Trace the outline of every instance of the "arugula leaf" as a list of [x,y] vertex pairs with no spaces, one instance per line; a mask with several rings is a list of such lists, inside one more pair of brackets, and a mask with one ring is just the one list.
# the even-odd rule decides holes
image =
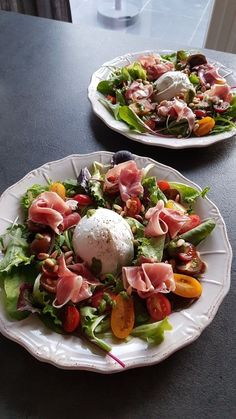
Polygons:
[[106,107],[108,111],[110,111],[112,115],[113,115],[116,120],[120,120],[119,112],[120,108],[120,103],[112,104],[110,100],[103,98],[99,98],[99,101]]
[[164,248],[165,240],[165,235],[162,235],[158,237],[150,237],[152,238],[143,237],[137,238],[138,244],[139,242],[138,249],[138,256],[144,256],[144,257],[156,259],[157,262],[161,262],[162,260]]
[[138,337],[152,344],[160,344],[164,339],[164,332],[172,330],[172,327],[167,318],[165,318],[165,319],[159,322],[141,325],[134,328],[131,333],[132,336]]
[[22,197],[20,202],[22,207],[27,215],[28,210],[32,203],[35,198],[42,193],[49,190],[49,185],[45,185],[35,184],[34,185],[30,187]]
[[101,80],[97,86],[97,90],[104,95],[113,95],[114,93],[114,84],[113,80]]
[[120,106],[119,111],[119,118],[125,122],[129,125],[131,129],[135,129],[136,131],[144,133],[144,132],[148,132],[148,129],[143,122],[129,106]]
[[117,89],[116,92],[116,103],[121,105],[125,105],[126,104],[124,96],[121,90],[119,89]]
[[229,109],[224,113],[225,118],[226,117],[230,117],[234,119],[236,119],[236,95],[234,95],[231,101]]
[[165,204],[167,202],[167,198],[157,185],[156,179],[153,175],[153,177],[148,177],[144,179],[142,183],[143,187],[147,190],[149,198],[150,198],[151,202],[152,205],[156,205],[159,200],[163,200]]
[[3,258],[0,263],[0,272],[8,272],[14,267],[16,267],[21,264],[28,265],[34,257],[34,255],[28,257],[28,250],[29,246],[25,237],[25,230],[24,226],[18,225],[9,228],[6,233],[2,236],[3,243],[7,240],[6,250]]
[[111,346],[109,345],[103,340],[99,338],[95,335],[95,331],[98,326],[101,322],[106,316],[105,314],[101,315],[96,315],[97,309],[92,307],[86,306],[80,309],[81,321],[82,330],[83,332],[88,338],[90,340],[96,344],[102,349],[108,352],[112,351],[111,350]]

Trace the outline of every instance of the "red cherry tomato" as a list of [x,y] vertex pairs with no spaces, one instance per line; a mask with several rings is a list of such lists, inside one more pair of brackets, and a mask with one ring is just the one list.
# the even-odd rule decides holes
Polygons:
[[62,324],[64,331],[71,333],[75,331],[79,325],[80,321],[80,313],[78,309],[74,306],[67,306],[64,313],[64,316]]
[[194,110],[194,114],[195,114],[197,118],[202,118],[206,116],[206,111],[202,109],[196,109]]
[[161,180],[157,182],[157,184],[161,191],[163,192],[168,189],[170,189],[170,186],[168,182],[164,180]]
[[213,105],[214,109],[217,113],[223,113],[227,111],[230,106],[231,105],[227,102],[222,102],[221,104],[217,104]]
[[109,100],[112,104],[115,104],[116,102],[116,98],[115,97],[111,95],[107,95],[106,97],[108,101]]
[[153,321],[159,321],[163,319],[167,316],[171,314],[171,304],[169,300],[162,294],[160,293],[156,293],[158,294],[154,294],[147,298],[146,305],[147,303],[147,309]]
[[[95,308],[99,308],[100,303],[104,296],[104,293],[108,294],[111,298],[111,299],[115,299],[115,294],[107,290],[98,290],[92,295],[91,300],[91,306]],[[106,310],[112,307],[107,306]]]
[[139,214],[141,210],[142,205],[140,199],[137,197],[133,197],[135,198],[128,199],[126,203],[126,215],[130,217],[134,217],[134,216]]
[[179,232],[179,234],[182,234],[198,226],[201,222],[201,221],[200,217],[196,214],[193,214],[189,215],[189,217],[190,219],[184,224],[182,228]]
[[73,199],[77,201],[79,205],[84,206],[91,205],[93,202],[92,198],[90,196],[83,194],[78,194],[74,196]]
[[186,247],[184,251],[184,252],[179,253],[178,256],[180,260],[186,263],[190,261],[197,256],[197,254],[195,246],[189,243]]

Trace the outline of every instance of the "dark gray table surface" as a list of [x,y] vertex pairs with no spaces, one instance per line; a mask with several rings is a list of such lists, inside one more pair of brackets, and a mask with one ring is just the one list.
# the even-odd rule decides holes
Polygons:
[[[146,39],[103,30],[76,26],[69,24],[2,12],[0,16],[0,192],[21,178],[29,171],[47,162],[75,153],[86,153],[98,150],[114,151],[125,148],[137,154],[151,157],[180,171],[187,177],[201,186],[211,185],[209,196],[219,208],[225,220],[233,251],[236,245],[235,201],[236,193],[236,144],[233,138],[207,148],[199,149],[172,150],[135,143],[110,130],[93,113],[87,97],[87,88],[92,73],[106,61],[126,52],[157,48],[161,49],[185,47],[181,45],[163,45],[156,39]],[[232,271],[231,289],[221,305],[214,320],[194,343],[180,350],[160,364],[107,376],[83,371],[64,371],[50,365],[41,363],[32,357],[24,348],[0,336],[0,418],[93,418],[180,418],[187,419],[204,418],[236,418],[236,292],[234,263]],[[236,67],[236,56],[207,50],[208,56],[221,62],[232,69]]]

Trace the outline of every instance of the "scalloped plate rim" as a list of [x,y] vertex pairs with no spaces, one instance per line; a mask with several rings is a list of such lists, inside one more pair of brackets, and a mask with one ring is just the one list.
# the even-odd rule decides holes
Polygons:
[[[144,54],[159,53],[161,54],[175,52],[174,50],[158,50],[146,50],[129,53],[116,57],[102,64],[102,66],[93,73],[88,88],[88,97],[91,103],[94,113],[111,129],[132,140],[146,145],[157,146],[174,149],[195,148],[207,147],[223,140],[229,139],[236,135],[236,128],[226,132],[209,136],[195,138],[194,136],[187,139],[179,139],[175,137],[171,138],[156,135],[156,136],[149,134],[143,134],[130,130],[124,122],[120,121],[116,121],[106,108],[99,102],[98,98],[103,96],[96,90],[98,82],[98,74],[106,67],[111,66],[113,62],[124,60],[126,58]],[[226,67],[217,61],[209,59],[209,62],[213,62],[220,66]],[[235,85],[236,83],[236,74],[231,70],[230,70],[235,78]]]
[[[106,364],[97,366],[92,364],[85,363],[79,364],[79,361],[69,364],[62,361],[59,362],[52,358],[50,359],[37,353],[37,349],[31,347],[24,338],[15,336],[6,326],[0,316],[0,332],[7,338],[19,344],[23,347],[35,358],[42,362],[48,363],[62,369],[73,370],[84,370],[107,374],[121,372],[133,368],[142,367],[159,363],[180,349],[195,341],[200,336],[203,331],[213,320],[217,312],[219,307],[230,288],[230,277],[232,257],[232,251],[226,229],[225,223],[217,207],[212,201],[207,198],[205,199],[211,207],[215,209],[223,229],[224,246],[227,248],[227,263],[226,282],[222,284],[221,291],[218,296],[217,301],[214,302],[214,306],[210,307],[210,314],[208,309],[207,321],[202,325],[194,329],[193,335],[189,336],[180,344],[175,348],[176,344],[174,344],[157,359],[154,356],[149,359],[146,355],[145,359],[136,363],[135,360],[129,362],[125,369],[120,368],[117,364],[111,365]],[[0,207],[5,197],[9,194],[9,192],[19,184],[26,181],[37,173],[56,164],[67,163],[74,159],[83,159],[85,156],[91,158],[91,162],[98,156],[111,156],[115,153],[104,151],[97,151],[97,152],[82,154],[73,154],[60,159],[49,162],[42,165],[26,174],[23,178],[6,189],[0,196]],[[135,158],[144,158],[149,163],[153,163],[159,168],[164,168],[169,171],[172,175],[176,175],[188,184],[195,187],[199,190],[202,190],[198,185],[187,178],[175,169],[154,160],[154,159],[133,154]],[[12,321],[11,323],[18,323],[18,321]]]

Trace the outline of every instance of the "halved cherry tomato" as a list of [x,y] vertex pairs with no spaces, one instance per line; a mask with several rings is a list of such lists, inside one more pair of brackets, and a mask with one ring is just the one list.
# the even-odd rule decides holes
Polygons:
[[[114,294],[108,290],[98,290],[92,295],[91,299],[91,303],[92,307],[96,308],[98,309],[103,298],[105,293],[109,295],[112,300],[115,300],[115,294]],[[111,305],[107,304],[105,308],[105,311],[108,311],[110,308],[111,310]]]
[[108,101],[109,100],[112,104],[115,104],[116,102],[116,98],[115,97],[111,95],[107,95],[106,97]]
[[201,296],[202,292],[202,287],[199,281],[193,277],[182,274],[179,274],[175,273],[174,276],[175,283],[176,287],[174,292],[173,290],[173,293],[182,297],[191,298],[198,298]]
[[158,294],[154,294],[147,298],[146,305],[147,303],[147,309],[153,321],[159,321],[163,319],[167,316],[171,314],[171,304],[169,300],[161,293],[156,293]]
[[215,124],[215,120],[212,118],[208,116],[196,121],[197,125],[197,128],[194,129],[194,134],[197,136],[203,136],[208,134],[214,128]]
[[222,102],[221,104],[217,104],[213,105],[214,109],[217,113],[223,113],[227,111],[230,106],[231,105],[227,102]]
[[158,186],[162,192],[163,192],[168,189],[170,189],[170,186],[168,182],[164,180],[159,180],[157,183]]
[[126,215],[130,217],[134,217],[134,216],[139,214],[141,210],[142,205],[140,200],[138,197],[134,197],[129,199],[126,201]]
[[90,196],[83,194],[78,194],[74,196],[73,199],[77,201],[79,205],[84,206],[91,205],[93,202],[92,198]]
[[196,255],[191,258],[191,260],[186,263],[182,265],[176,265],[176,269],[178,273],[193,276],[197,276],[205,271],[205,264],[196,253]]
[[65,332],[71,333],[75,331],[79,325],[80,321],[80,313],[78,309],[74,306],[67,306],[65,310],[62,325]]
[[182,234],[200,225],[201,221],[200,217],[196,214],[190,214],[189,217],[190,218],[183,226],[179,232],[179,234]]
[[178,256],[181,261],[186,263],[190,261],[195,257],[197,256],[197,252],[195,246],[189,243],[182,247],[185,247],[183,252],[178,253]]
[[66,191],[64,185],[59,182],[55,182],[50,185],[50,191],[55,192],[63,199],[65,199],[66,195]]
[[197,118],[201,118],[205,117],[207,113],[206,114],[206,110],[200,109],[196,109],[194,110],[194,114],[195,114]]
[[133,328],[135,319],[134,306],[133,300],[131,296],[129,297],[125,297],[120,294],[118,294],[115,299],[115,304],[112,309],[111,318],[111,328],[113,333],[117,338],[122,339],[126,338],[131,332]]

